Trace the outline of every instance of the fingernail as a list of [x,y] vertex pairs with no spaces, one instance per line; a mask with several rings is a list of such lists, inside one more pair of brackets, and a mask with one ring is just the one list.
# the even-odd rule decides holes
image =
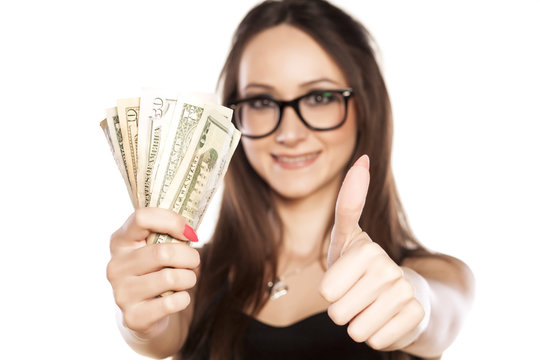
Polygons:
[[368,169],[369,171],[370,167],[370,159],[368,155],[367,154],[364,155],[366,159],[367,170]]
[[198,242],[199,241],[197,236],[194,230],[187,224],[186,223],[185,228],[183,234],[187,237],[189,241],[196,242]]
[[370,168],[370,160],[368,155],[367,154],[363,154],[356,162],[355,165],[357,165],[357,164],[367,169],[368,171]]

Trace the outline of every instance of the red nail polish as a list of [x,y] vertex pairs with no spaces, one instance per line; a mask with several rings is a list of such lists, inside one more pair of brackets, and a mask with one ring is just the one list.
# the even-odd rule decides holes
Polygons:
[[187,224],[186,223],[185,228],[183,233],[190,241],[194,242],[198,242],[199,241],[197,236],[194,230]]

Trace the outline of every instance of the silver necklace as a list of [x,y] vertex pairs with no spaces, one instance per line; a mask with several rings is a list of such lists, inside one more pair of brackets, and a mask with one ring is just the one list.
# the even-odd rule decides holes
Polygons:
[[288,292],[288,286],[284,281],[284,277],[277,277],[277,279],[273,279],[275,280],[267,282],[267,287],[270,294],[270,299],[274,300],[279,298],[287,294]]
[[310,266],[314,263],[317,259],[313,261],[302,267],[298,268],[291,272],[278,277],[275,279],[267,283],[267,288],[270,295],[270,299],[275,300],[287,294],[289,289],[288,285],[285,281],[286,278],[296,275]]

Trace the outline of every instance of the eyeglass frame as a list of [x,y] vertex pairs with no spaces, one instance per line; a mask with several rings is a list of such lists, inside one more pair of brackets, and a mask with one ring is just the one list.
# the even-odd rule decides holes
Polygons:
[[[346,120],[348,112],[348,101],[354,94],[354,90],[351,88],[346,88],[342,89],[318,90],[312,90],[305,94],[291,100],[287,101],[274,99],[274,98],[268,95],[258,95],[230,102],[227,106],[234,110],[236,110],[239,104],[258,99],[264,99],[269,100],[278,105],[279,115],[275,127],[267,133],[263,135],[252,135],[242,134],[243,137],[254,139],[262,138],[270,135],[278,129],[282,120],[284,109],[287,107],[292,107],[300,120],[309,129],[316,131],[328,131],[336,129],[343,125]],[[329,128],[317,128],[312,126],[305,120],[301,114],[299,106],[299,102],[303,99],[316,93],[322,93],[326,92],[339,93],[344,99],[344,112],[343,119],[337,124]],[[233,117],[236,124],[236,116]]]

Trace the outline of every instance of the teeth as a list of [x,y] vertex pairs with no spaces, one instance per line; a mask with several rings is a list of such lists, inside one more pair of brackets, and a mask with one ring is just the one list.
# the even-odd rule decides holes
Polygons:
[[289,163],[295,162],[299,162],[308,160],[313,158],[317,156],[319,154],[317,153],[313,153],[311,154],[300,156],[295,157],[283,156],[277,156],[278,161],[285,162],[291,162]]

